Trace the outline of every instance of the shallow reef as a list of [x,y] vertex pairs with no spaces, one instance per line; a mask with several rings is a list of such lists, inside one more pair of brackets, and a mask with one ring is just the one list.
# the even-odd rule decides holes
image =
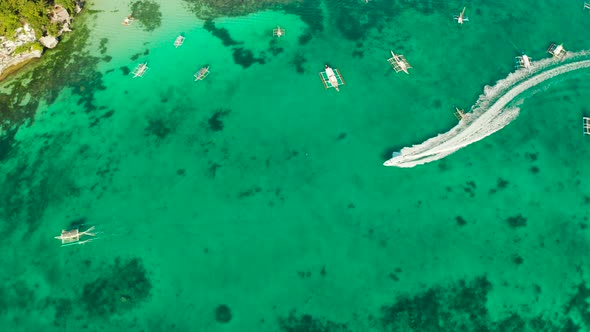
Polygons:
[[223,324],[231,322],[232,316],[231,310],[227,305],[223,304],[218,306],[217,306],[215,310],[215,318],[218,323],[222,323]]
[[242,16],[262,10],[273,9],[273,8],[278,9],[280,5],[299,2],[303,0],[258,0],[254,1],[240,0],[184,0],[186,3],[190,11],[194,13],[199,19],[213,19],[224,16]]
[[[31,120],[40,102],[43,101],[50,105],[54,102],[63,88],[70,88],[73,94],[79,98],[78,104],[84,105],[85,111],[89,113],[97,109],[94,100],[95,91],[107,89],[104,85],[102,75],[97,69],[97,64],[103,59],[90,55],[85,49],[88,43],[90,32],[84,21],[79,19],[75,24],[75,32],[66,35],[57,48],[46,52],[41,60],[9,80],[2,85],[7,93],[0,93],[0,127],[5,131],[15,128]],[[106,42],[101,44],[103,49],[106,47]]]
[[255,57],[253,52],[250,50],[242,48],[234,48],[233,53],[233,58],[235,63],[242,66],[244,68],[248,68],[255,63],[264,64],[267,63],[262,53],[262,57]]
[[227,109],[219,109],[215,110],[213,115],[208,119],[208,126],[211,131],[219,131],[223,130],[224,126],[223,119],[225,117],[231,113],[231,110]]
[[351,331],[345,324],[337,323],[327,320],[314,317],[308,314],[297,315],[296,311],[292,310],[287,317],[280,317],[278,321],[279,325],[281,331],[290,332],[349,332]]
[[62,133],[53,136],[49,135],[38,138],[44,140],[44,146],[35,154],[24,156],[18,159],[16,166],[13,170],[7,173],[0,182],[0,220],[4,221],[0,226],[0,234],[7,235],[25,225],[27,232],[34,232],[42,221],[42,216],[46,208],[51,204],[58,203],[69,197],[75,197],[79,195],[80,189],[71,171],[76,165],[76,160],[61,160],[54,156],[59,156],[61,149],[71,140],[71,134]]
[[116,258],[106,271],[96,279],[84,285],[80,300],[87,314],[91,316],[109,316],[115,314],[120,314],[130,310],[149,298],[152,286],[142,262],[139,258],[124,259]]
[[134,19],[138,21],[144,30],[149,32],[154,30],[161,26],[162,16],[160,9],[160,5],[152,0],[142,0],[131,3],[130,10]]
[[[233,39],[230,34],[228,30],[224,28],[217,28],[213,21],[208,20],[204,23],[203,28],[222,41],[223,45],[228,47],[232,46],[233,58],[235,63],[245,68],[249,67],[255,63],[263,64],[267,63],[263,52],[262,51],[259,57],[255,57],[252,51],[243,47],[238,47],[235,45],[240,45],[244,42],[239,42]],[[278,51],[271,47],[270,51],[274,53]],[[279,51],[275,55],[281,52]]]
[[224,46],[231,46],[241,44],[241,43],[234,40],[230,35],[228,30],[224,28],[218,28],[216,27],[214,22],[210,20],[208,20],[204,22],[203,27],[205,30],[212,33],[212,35],[220,39],[222,42]]
[[[492,284],[483,276],[470,281],[462,281],[444,286],[435,286],[412,296],[401,296],[393,304],[382,306],[378,331],[409,331],[413,332],[432,331],[442,332],[471,331],[493,332],[516,331],[586,331],[590,320],[584,320],[584,326],[578,326],[567,315],[553,315],[551,319],[542,316],[532,317],[524,317],[509,311],[500,320],[493,320],[490,316],[486,307],[488,294],[492,289]],[[587,311],[590,306],[586,301],[590,296],[590,292],[583,284],[565,312],[575,311],[583,313],[590,317]]]
[[167,137],[173,131],[171,125],[165,119],[161,118],[156,118],[148,120],[148,124],[144,131],[146,135],[150,135],[154,136],[159,139],[163,139]]

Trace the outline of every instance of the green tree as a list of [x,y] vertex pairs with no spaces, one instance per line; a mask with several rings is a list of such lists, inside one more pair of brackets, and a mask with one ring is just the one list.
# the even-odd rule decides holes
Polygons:
[[0,35],[10,39],[14,37],[14,30],[26,23],[30,25],[35,31],[38,38],[46,32],[55,35],[59,30],[59,26],[50,22],[50,14],[55,4],[60,4],[72,15],[74,12],[76,0],[0,0]]

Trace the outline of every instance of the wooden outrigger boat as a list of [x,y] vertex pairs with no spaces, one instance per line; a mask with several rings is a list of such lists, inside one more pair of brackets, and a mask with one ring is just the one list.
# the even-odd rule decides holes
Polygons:
[[325,65],[325,71],[319,73],[319,74],[326,89],[333,88],[337,91],[339,91],[339,86],[345,84],[341,75],[338,69],[333,69],[327,65]]
[[532,65],[532,58],[523,53],[522,56],[518,56],[514,59],[516,59],[517,67],[522,68],[530,69]]
[[140,64],[134,69],[133,74],[133,78],[140,77],[142,78],[149,69],[148,65],[147,67],[147,62]]
[[177,48],[182,45],[185,39],[185,37],[181,35],[179,35],[176,39],[174,43],[174,46]]
[[460,121],[465,117],[466,113],[465,114],[464,110],[457,108],[459,107],[454,106],[455,110],[454,112],[453,112],[456,118]]
[[196,81],[202,80],[206,78],[209,74],[209,66],[205,66],[207,67],[202,67],[199,71],[194,74],[195,80]]
[[79,229],[67,230],[62,230],[61,235],[53,238],[55,238],[62,241],[62,247],[75,244],[83,244],[92,241],[92,239],[88,239],[81,242],[81,237],[85,235],[90,236],[94,236],[97,234],[91,232],[95,228],[94,226],[83,232],[80,232]]
[[285,34],[285,30],[279,26],[276,27],[278,28],[273,29],[273,36],[278,37],[280,37],[279,38]]
[[584,135],[590,135],[590,117],[583,117],[583,131]]
[[547,51],[548,53],[561,60],[566,56],[567,52],[563,47],[563,44],[561,44],[557,45],[556,43],[552,43],[549,47]]
[[401,71],[406,72],[404,73],[409,74],[408,69],[413,67],[407,62],[407,61],[404,56],[400,54],[396,55],[393,51],[390,51],[392,55],[392,57],[387,60],[390,65],[392,66],[396,73],[400,72]]
[[582,117],[582,127],[584,130],[584,135],[590,135],[590,118],[586,116]]

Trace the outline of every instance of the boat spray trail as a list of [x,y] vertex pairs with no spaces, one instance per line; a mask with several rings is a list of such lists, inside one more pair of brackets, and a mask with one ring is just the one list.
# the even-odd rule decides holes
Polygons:
[[536,62],[533,70],[520,69],[499,81],[492,87],[486,86],[475,104],[471,109],[471,113],[467,114],[462,121],[448,132],[429,139],[420,144],[404,148],[392,158],[385,162],[384,166],[411,167],[440,159],[466,146],[482,139],[503,128],[518,116],[519,109],[515,107],[511,108],[506,108],[509,103],[522,93],[556,76],[569,72],[590,67],[590,52],[585,51],[568,55],[565,62],[556,63],[552,58]]

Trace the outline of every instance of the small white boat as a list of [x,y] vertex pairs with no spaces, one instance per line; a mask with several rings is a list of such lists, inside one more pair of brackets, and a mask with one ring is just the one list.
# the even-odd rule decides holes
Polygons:
[[130,15],[126,17],[125,17],[121,24],[127,26],[131,25],[133,22],[134,18]]
[[276,29],[273,29],[273,36],[279,37],[279,38],[285,34],[285,30],[283,29],[279,26],[278,25]]
[[177,48],[182,45],[185,39],[185,37],[181,35],[179,35],[176,39],[174,43],[174,46]]
[[517,56],[516,58],[517,66],[520,68],[530,69],[532,65],[532,60],[530,57],[523,53],[522,56]]
[[456,16],[454,16],[454,20],[456,20],[460,25],[464,23],[469,21],[468,17],[465,16],[466,7],[464,7],[460,14]]
[[194,74],[195,80],[196,81],[202,80],[206,78],[209,74],[209,66],[205,66],[207,67],[202,67],[198,72]]
[[134,69],[133,74],[133,78],[139,77],[143,78],[143,77],[148,70],[151,69],[147,66],[147,62],[145,63],[140,64]]

